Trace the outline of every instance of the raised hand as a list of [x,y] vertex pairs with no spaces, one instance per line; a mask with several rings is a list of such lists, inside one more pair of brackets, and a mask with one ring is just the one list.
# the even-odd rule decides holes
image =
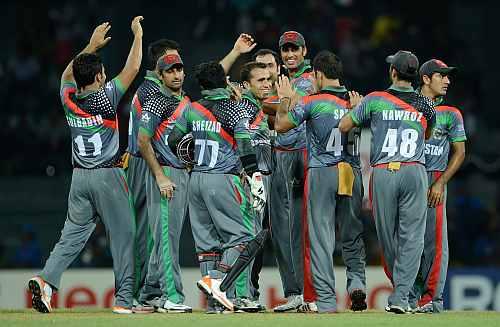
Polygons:
[[253,50],[257,44],[254,40],[252,36],[248,34],[242,33],[238,38],[235,43],[233,49],[240,54],[247,53]]
[[284,76],[279,76],[278,80],[276,83],[276,88],[278,95],[279,98],[282,99],[286,98],[290,99],[295,95],[295,91],[292,86],[288,77]]
[[131,29],[134,35],[134,36],[141,37],[143,36],[143,32],[141,24],[141,21],[145,18],[142,16],[135,16],[131,23]]
[[107,32],[111,29],[111,26],[109,22],[104,22],[96,27],[94,30],[89,42],[89,45],[96,51],[105,46],[111,39],[111,37],[106,37]]

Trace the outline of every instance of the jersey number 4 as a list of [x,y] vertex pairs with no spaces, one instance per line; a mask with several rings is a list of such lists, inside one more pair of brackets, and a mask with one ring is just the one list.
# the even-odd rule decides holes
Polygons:
[[[101,138],[99,133],[95,133],[97,134],[92,135],[87,141],[93,144],[94,150],[92,153],[92,156],[96,156],[101,154],[102,147],[102,143]],[[83,136],[79,135],[74,139],[78,149],[78,154],[83,157],[91,155],[86,152]]]
[[335,157],[336,156],[340,156],[342,152],[343,148],[342,144],[341,133],[339,129],[337,128],[333,128],[330,134],[326,147],[326,151],[330,152],[334,152]]
[[401,131],[401,137],[398,143],[398,129],[388,129],[382,148],[382,152],[387,154],[388,157],[392,157],[399,151],[400,155],[406,158],[410,158],[414,156],[416,152],[418,137],[418,132],[413,129],[405,129]]

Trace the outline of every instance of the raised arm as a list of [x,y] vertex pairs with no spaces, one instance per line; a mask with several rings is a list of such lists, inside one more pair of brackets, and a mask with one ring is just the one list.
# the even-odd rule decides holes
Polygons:
[[220,62],[226,74],[228,74],[232,66],[237,59],[241,54],[247,53],[253,50],[257,43],[255,43],[253,37],[248,34],[241,33],[235,43],[233,48]]
[[131,27],[132,31],[134,35],[134,39],[127,59],[126,63],[124,67],[117,77],[120,81],[125,91],[131,84],[139,71],[142,59],[142,40],[143,32],[141,24],[143,17],[141,16],[137,16],[132,20]]
[[[95,28],[93,33],[87,45],[79,54],[88,53],[93,53],[97,52],[100,48],[104,47],[111,39],[111,37],[106,37],[107,32],[110,30],[111,26],[108,21],[99,25]],[[61,84],[64,82],[74,82],[73,70],[72,69],[73,61],[72,59],[63,72],[61,78]]]
[[297,126],[295,122],[291,120],[289,116],[289,112],[290,108],[293,108],[298,101],[298,97],[297,94],[292,87],[288,77],[284,76],[280,76],[276,83],[276,87],[280,103],[277,110],[274,124],[274,128],[277,132],[282,133],[287,131]]

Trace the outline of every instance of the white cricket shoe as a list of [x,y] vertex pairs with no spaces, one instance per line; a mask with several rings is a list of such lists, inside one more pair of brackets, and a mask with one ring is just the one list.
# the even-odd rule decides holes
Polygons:
[[397,305],[389,305],[385,307],[385,311],[390,313],[401,314],[411,313],[411,308],[408,307],[407,309]]
[[132,309],[120,306],[113,306],[112,308],[112,312],[116,314],[131,314],[133,313]]
[[278,306],[273,309],[274,312],[281,313],[298,309],[303,303],[303,296],[301,295],[294,295],[287,297],[287,302],[284,304]]
[[221,279],[215,279],[205,275],[202,279],[197,282],[197,285],[200,290],[208,296],[212,296],[214,300],[215,300],[222,305],[228,310],[233,311],[234,307],[232,302],[227,298],[226,293],[221,291],[220,288],[222,281]]
[[192,308],[186,305],[182,304],[178,304],[167,300],[164,305],[163,307],[159,307],[157,308],[157,312],[162,313],[190,313],[192,312]]
[[28,288],[32,294],[32,307],[39,312],[44,313],[50,313],[52,310],[51,305],[52,287],[41,278],[37,276],[30,279],[28,283]]
[[316,303],[314,302],[304,302],[304,303],[300,305],[297,309],[297,312],[302,313],[318,313],[318,309]]

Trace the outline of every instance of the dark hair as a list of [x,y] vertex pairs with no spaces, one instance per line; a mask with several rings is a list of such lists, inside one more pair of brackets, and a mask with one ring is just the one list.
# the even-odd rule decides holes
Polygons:
[[327,79],[342,79],[343,73],[343,68],[342,63],[339,57],[333,53],[327,50],[323,50],[316,55],[313,61],[313,68],[315,71],[319,71],[323,73]]
[[180,53],[181,51],[179,43],[175,41],[167,39],[160,39],[153,42],[148,45],[148,62],[150,69],[155,69],[158,59],[164,54],[166,50],[176,50]]
[[416,75],[412,75],[403,73],[397,70],[397,68],[393,65],[391,63],[390,69],[394,69],[396,73],[397,77],[398,80],[412,83],[415,81],[416,77]]
[[73,61],[72,67],[73,71],[74,78],[76,82],[78,88],[82,88],[95,82],[95,77],[98,73],[102,73],[103,69],[103,65],[101,60],[99,56],[95,54],[84,53],[77,56]]
[[227,81],[225,72],[223,68],[220,63],[215,61],[210,62],[198,64],[195,68],[195,78],[197,79],[198,83],[202,89],[208,89],[225,88],[227,85]]
[[266,64],[258,62],[252,61],[245,64],[241,67],[240,74],[240,80],[243,81],[249,82],[252,77],[252,72],[253,70],[258,68],[262,69],[266,69],[267,68]]
[[278,54],[274,51],[270,49],[259,49],[258,51],[253,54],[252,59],[254,61],[256,61],[257,57],[266,55],[271,54],[274,58],[277,66],[281,65],[280,64],[280,58]]

